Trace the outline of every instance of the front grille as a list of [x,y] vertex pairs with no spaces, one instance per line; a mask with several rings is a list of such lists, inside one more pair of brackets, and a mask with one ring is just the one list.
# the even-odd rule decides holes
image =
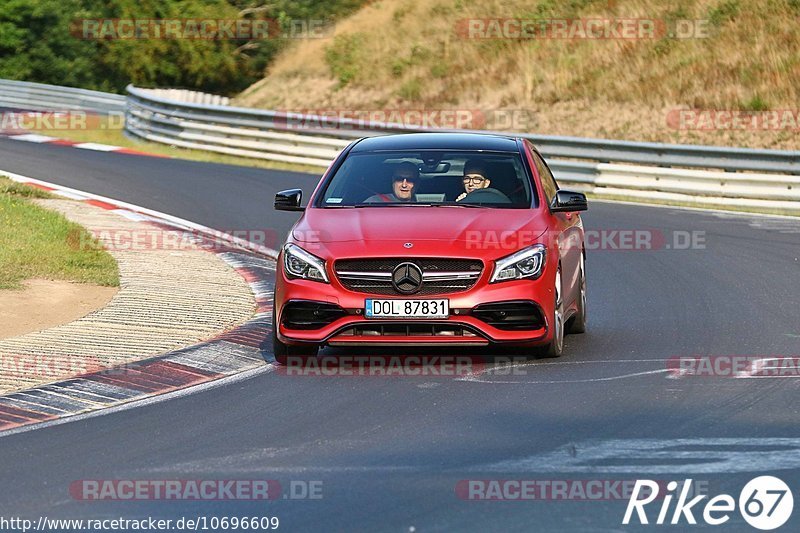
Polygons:
[[545,321],[540,308],[535,303],[527,301],[510,301],[477,305],[471,312],[473,316],[496,328],[503,330],[532,330],[539,329],[545,326]]
[[412,262],[418,265],[424,272],[429,271],[481,271],[483,266],[481,260],[469,259],[421,258],[414,258],[399,257],[395,258],[348,259],[346,259],[336,261],[336,270],[373,271],[382,271],[391,272],[399,263],[406,262]]
[[339,278],[345,288],[357,292],[374,294],[378,295],[401,296],[430,296],[454,293],[464,291],[470,289],[475,283],[474,281],[446,282],[426,282],[420,290],[411,294],[404,294],[396,291],[390,282],[362,282],[355,280],[343,280]]
[[345,288],[357,292],[385,295],[409,295],[396,290],[391,280],[391,274],[400,263],[410,262],[418,266],[423,271],[423,280],[421,288],[411,294],[418,296],[440,295],[468,290],[475,285],[483,269],[483,264],[480,260],[466,259],[417,258],[372,258],[368,259],[351,259],[335,261],[334,269],[339,280]]
[[337,305],[323,302],[303,301],[293,301],[286,304],[283,310],[282,317],[282,323],[284,327],[297,330],[312,330],[321,328],[327,325],[341,317],[346,315],[346,311]]

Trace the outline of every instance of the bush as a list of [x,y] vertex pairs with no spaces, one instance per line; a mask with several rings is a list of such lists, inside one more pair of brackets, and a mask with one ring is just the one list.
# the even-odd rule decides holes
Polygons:
[[[80,39],[80,19],[180,19],[185,18],[238,19],[242,10],[256,4],[251,0],[164,0],[157,2],[143,2],[139,0],[1,0],[0,5],[0,77],[122,93],[126,85],[180,87],[228,95],[238,93],[262,77],[265,69],[280,49],[290,40],[278,37],[254,41],[187,39],[174,40],[156,39]],[[273,19],[286,31],[292,19],[313,19],[331,21],[355,11],[365,0],[334,0],[324,3],[313,0],[278,0],[269,4],[269,9],[245,16]]]
[[335,37],[332,44],[325,49],[325,59],[333,75],[338,79],[341,88],[355,79],[360,74],[360,65],[358,61],[360,50],[364,36],[359,33],[352,34],[340,35]]

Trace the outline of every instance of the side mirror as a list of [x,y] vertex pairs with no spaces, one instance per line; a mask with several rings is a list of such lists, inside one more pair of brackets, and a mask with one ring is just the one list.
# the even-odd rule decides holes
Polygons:
[[549,209],[553,212],[567,212],[584,211],[588,209],[588,204],[585,194],[577,192],[565,190],[558,190]]
[[300,206],[302,195],[302,189],[289,189],[277,193],[275,197],[274,206],[274,210],[293,211],[304,211],[304,208]]

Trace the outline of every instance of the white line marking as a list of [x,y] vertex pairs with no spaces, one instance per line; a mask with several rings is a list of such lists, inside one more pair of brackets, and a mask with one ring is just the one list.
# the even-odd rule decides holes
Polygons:
[[152,218],[126,209],[116,209],[112,211],[112,212],[131,220],[139,222],[144,222],[153,220]]
[[122,147],[89,142],[88,142],[73,145],[73,147],[83,149],[106,152],[110,152],[115,151],[120,149]]
[[60,196],[70,199],[82,201],[88,199],[86,196],[79,194],[72,193],[64,191],[59,191],[57,194]]
[[36,134],[22,134],[18,135],[14,135],[7,137],[14,140],[29,142],[38,143],[46,143],[54,141],[60,139],[53,137]]
[[455,380],[474,383],[497,384],[553,384],[586,383],[611,381],[661,373],[670,372],[669,368],[657,370],[633,373],[615,376],[595,378],[591,378],[576,380],[553,380],[515,381],[487,380],[481,379],[481,375],[469,375]]
[[[469,374],[461,378],[457,378],[456,381],[480,382],[485,383],[548,383],[543,381],[537,382],[532,382],[516,381],[512,382],[486,381],[479,379],[479,376],[493,375],[495,370],[504,372],[503,376],[511,369],[523,367],[528,368],[536,368],[542,366],[584,365],[587,364],[612,364],[645,363],[655,362],[662,363],[666,363],[667,359],[634,359],[600,360],[568,361],[556,361],[542,362],[534,360],[527,360],[523,358],[519,361],[511,357],[511,362],[488,368],[480,373],[473,374]],[[621,379],[617,377],[611,379]]]
[[655,359],[629,359],[607,360],[595,360],[573,361],[562,361],[540,362],[530,361],[535,364],[531,366],[580,365],[583,364],[606,364],[629,363],[658,362],[666,362],[668,359],[653,358]]

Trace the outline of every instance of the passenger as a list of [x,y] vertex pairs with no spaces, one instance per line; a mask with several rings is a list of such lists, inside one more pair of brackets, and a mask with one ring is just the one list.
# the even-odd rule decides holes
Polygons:
[[404,162],[397,165],[393,172],[392,181],[392,186],[393,192],[386,194],[376,194],[364,200],[364,203],[379,203],[384,202],[388,203],[395,202],[410,202],[417,201],[413,192],[419,177],[419,170],[417,166],[410,162]]
[[486,169],[482,162],[474,160],[469,160],[464,164],[463,181],[465,191],[456,198],[457,202],[462,200],[471,192],[489,187],[491,181],[487,176]]

